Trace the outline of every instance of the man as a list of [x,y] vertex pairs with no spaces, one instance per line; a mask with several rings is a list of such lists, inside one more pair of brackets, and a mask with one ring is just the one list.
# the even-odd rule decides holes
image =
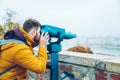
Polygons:
[[[9,31],[5,33],[4,38],[6,40],[14,39],[17,40],[24,42],[25,43],[19,43],[12,41],[8,43],[1,46],[0,55],[0,73],[3,72],[5,73],[1,75],[0,76],[0,80],[28,80],[28,76],[27,71],[28,70],[32,71],[36,73],[44,73],[46,71],[47,55],[46,46],[49,39],[49,37],[48,33],[41,33],[40,35],[41,25],[37,20],[31,19],[29,19],[25,21],[22,28],[17,28]],[[36,58],[34,55],[33,48],[37,46],[37,44],[39,44],[38,55]]]

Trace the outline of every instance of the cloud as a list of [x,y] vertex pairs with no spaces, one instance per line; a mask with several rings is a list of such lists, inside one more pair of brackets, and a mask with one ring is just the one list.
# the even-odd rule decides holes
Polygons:
[[30,17],[34,18],[38,20],[43,24],[49,24],[59,26],[67,29],[67,30],[75,32],[80,35],[89,35],[87,36],[96,35],[119,35],[120,33],[120,27],[119,29],[120,23],[120,5],[119,7],[120,1],[118,0],[73,0],[58,0],[60,1],[52,0],[34,0],[34,2],[29,0],[2,0],[2,3],[0,2],[2,5],[1,10],[3,10],[7,8],[9,8],[13,9],[21,15],[21,19],[25,19],[29,17]]

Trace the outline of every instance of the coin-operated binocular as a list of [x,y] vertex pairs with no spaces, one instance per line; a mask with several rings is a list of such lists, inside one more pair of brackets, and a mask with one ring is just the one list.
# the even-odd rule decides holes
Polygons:
[[69,32],[65,32],[65,29],[63,28],[61,28],[49,25],[42,25],[42,28],[40,32],[48,32],[51,39],[53,36],[53,38],[57,38],[60,39],[58,38],[67,39],[71,39],[76,37],[76,34],[71,33]]
[[[58,52],[60,52],[62,50],[61,41],[63,41],[63,39],[69,39],[76,38],[76,34],[70,33],[71,32],[66,32],[64,28],[61,28],[56,26],[46,25],[42,25],[42,28],[40,32],[42,33],[42,32],[46,33],[44,32],[48,32],[48,33],[50,37],[49,44],[48,42],[47,49],[49,55],[50,53],[51,57],[51,61],[49,66],[48,64],[48,68],[49,68],[51,73],[50,74],[50,80],[59,80],[58,77],[59,76],[58,73],[59,73],[58,70],[59,69],[58,66]],[[51,39],[52,38],[56,38],[59,39],[55,42],[52,42]]]

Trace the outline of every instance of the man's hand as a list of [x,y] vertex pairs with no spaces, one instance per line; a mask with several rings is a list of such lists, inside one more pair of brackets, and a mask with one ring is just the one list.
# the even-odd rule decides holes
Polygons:
[[46,47],[47,43],[49,39],[49,35],[47,31],[46,33],[42,33],[40,37],[40,39],[39,43],[40,41],[39,45],[45,47]]

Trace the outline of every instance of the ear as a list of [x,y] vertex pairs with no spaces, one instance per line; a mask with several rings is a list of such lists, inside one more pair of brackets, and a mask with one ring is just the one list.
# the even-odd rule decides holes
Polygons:
[[33,35],[36,35],[36,29],[32,29]]
[[36,34],[36,30],[34,28],[29,31],[29,34],[33,39]]

